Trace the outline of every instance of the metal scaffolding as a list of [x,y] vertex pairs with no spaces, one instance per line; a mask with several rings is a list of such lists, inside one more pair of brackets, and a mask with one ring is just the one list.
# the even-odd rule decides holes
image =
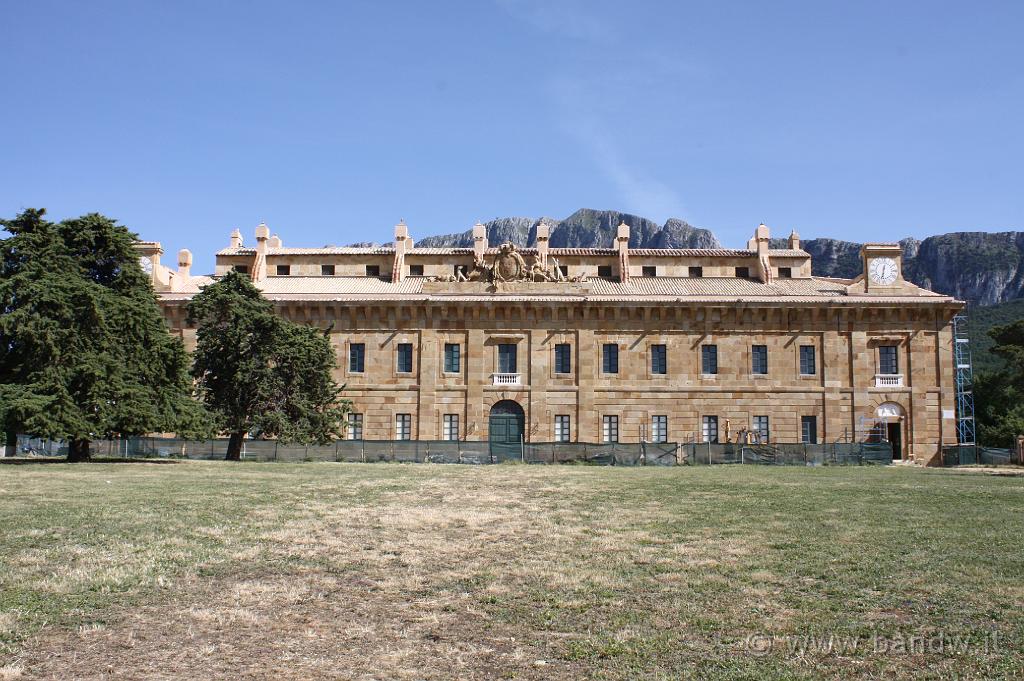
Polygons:
[[966,307],[964,311],[954,316],[952,321],[956,395],[956,421],[958,445],[976,447],[975,410],[973,392],[973,374]]

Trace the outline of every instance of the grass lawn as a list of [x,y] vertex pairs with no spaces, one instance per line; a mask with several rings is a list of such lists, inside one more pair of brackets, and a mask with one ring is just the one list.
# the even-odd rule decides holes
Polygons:
[[580,678],[998,678],[1024,675],[1024,478],[898,467],[716,467],[652,468],[318,464],[183,463],[0,465],[0,679],[25,678]]

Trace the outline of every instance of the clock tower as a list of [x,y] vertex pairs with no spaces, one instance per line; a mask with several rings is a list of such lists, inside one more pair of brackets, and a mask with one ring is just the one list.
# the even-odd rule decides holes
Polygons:
[[863,287],[862,292],[873,295],[883,295],[887,293],[894,293],[903,288],[902,265],[902,250],[898,243],[867,243],[862,246],[861,254],[863,269],[862,283]]

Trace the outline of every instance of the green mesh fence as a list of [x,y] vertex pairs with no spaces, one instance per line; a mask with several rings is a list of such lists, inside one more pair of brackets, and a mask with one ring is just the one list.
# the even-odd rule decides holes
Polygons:
[[985,447],[969,445],[959,445],[957,446],[943,448],[943,465],[948,466],[971,465],[979,464],[984,465],[996,465],[1019,464],[1024,462],[1019,461],[1015,451],[1010,449]]
[[[243,444],[242,460],[269,462],[362,462],[493,464],[507,462],[534,464],[576,464],[643,466],[742,464],[782,465],[857,465],[890,463],[893,453],[888,443],[840,443],[811,445],[783,443],[760,445],[690,443],[589,443],[532,442],[495,449],[487,442],[416,440],[398,441],[350,440],[321,445],[288,444],[270,440],[246,440]],[[226,454],[228,439],[188,440],[173,438],[137,437],[124,440],[98,440],[91,443],[92,455],[101,457],[175,458],[221,460]],[[19,436],[18,447],[20,454],[47,456],[66,456],[67,444]],[[987,461],[1006,461],[1010,450],[980,450]],[[949,462],[950,449],[943,453]]]

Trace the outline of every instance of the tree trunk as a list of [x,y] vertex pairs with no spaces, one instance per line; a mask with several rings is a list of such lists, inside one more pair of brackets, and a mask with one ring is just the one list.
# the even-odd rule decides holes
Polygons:
[[69,443],[68,458],[66,459],[70,462],[81,462],[88,461],[91,455],[90,450],[90,440],[86,439],[72,439]]
[[237,432],[231,434],[229,439],[227,452],[224,460],[233,461],[239,461],[241,457],[242,444],[245,433],[243,432]]
[[4,457],[13,457],[17,455],[17,433],[13,431],[5,431],[5,444]]

